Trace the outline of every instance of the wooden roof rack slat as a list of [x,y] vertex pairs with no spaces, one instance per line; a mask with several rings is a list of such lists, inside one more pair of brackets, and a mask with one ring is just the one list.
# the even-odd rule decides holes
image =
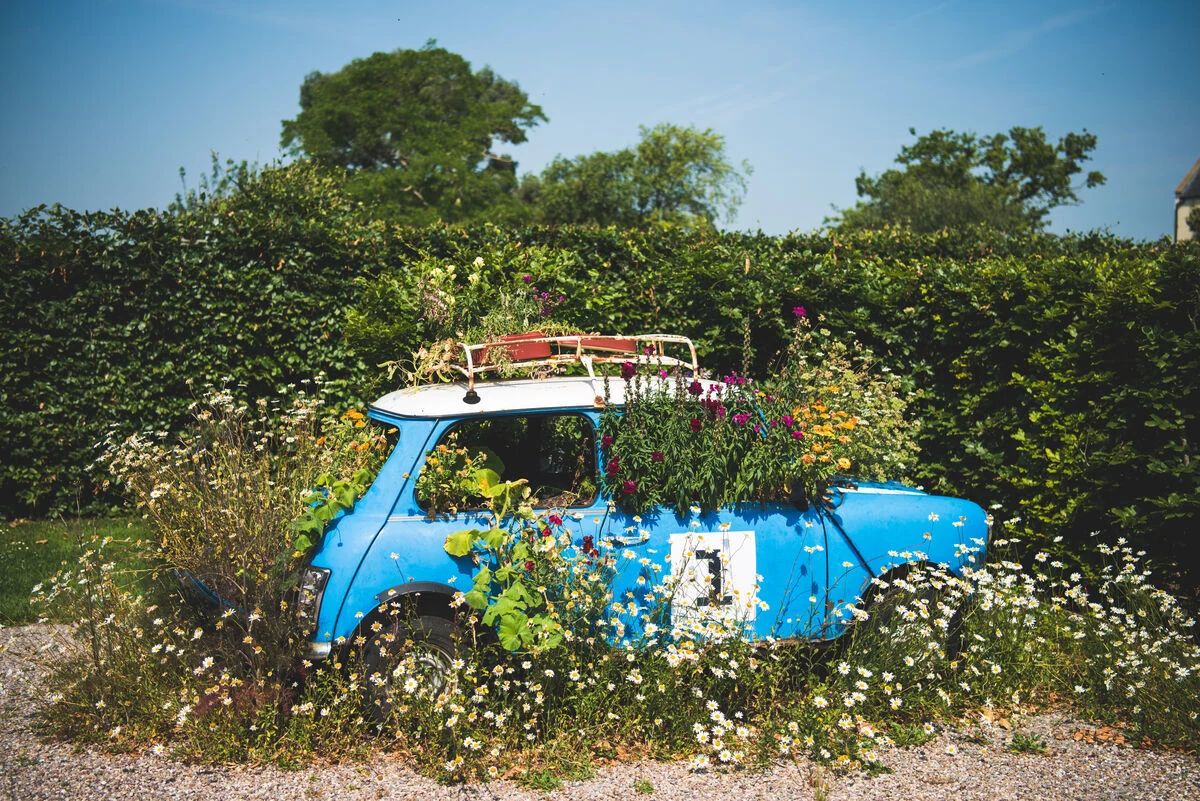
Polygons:
[[[465,355],[465,363],[452,366],[468,380],[468,396],[474,392],[476,375],[508,368],[532,368],[578,364],[584,366],[592,379],[597,378],[593,365],[597,363],[621,363],[628,362],[669,366],[682,366],[698,374],[699,368],[695,346],[688,337],[669,334],[615,335],[583,334],[547,336],[538,331],[525,334],[510,335],[476,344],[458,342]],[[666,355],[666,345],[684,345],[689,355],[687,359]],[[505,355],[497,360],[495,352],[503,350]]]

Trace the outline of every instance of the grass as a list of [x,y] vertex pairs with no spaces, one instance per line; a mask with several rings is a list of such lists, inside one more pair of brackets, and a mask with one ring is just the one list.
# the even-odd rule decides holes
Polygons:
[[143,540],[148,534],[140,520],[113,519],[71,519],[64,520],[28,521],[20,520],[7,523],[0,530],[0,562],[4,567],[0,572],[0,624],[7,626],[28,624],[37,621],[37,615],[30,607],[31,588],[47,580],[65,565],[74,563],[80,552],[80,544],[93,536],[110,537],[117,543],[127,542],[131,544]]

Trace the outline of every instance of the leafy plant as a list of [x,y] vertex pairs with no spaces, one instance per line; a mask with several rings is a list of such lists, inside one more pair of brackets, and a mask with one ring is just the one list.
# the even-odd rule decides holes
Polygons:
[[836,474],[853,474],[866,478],[900,478],[910,469],[916,450],[913,436],[917,427],[903,418],[906,402],[897,377],[874,373],[868,355],[854,356],[822,326],[815,328],[799,313],[793,340],[774,379],[759,386],[735,374],[718,383],[705,383],[677,372],[672,381],[665,370],[625,363],[622,373],[625,386],[623,409],[607,403],[601,424],[606,461],[604,475],[607,490],[626,511],[639,512],[659,504],[684,509],[694,504],[707,511],[728,504],[784,500],[794,495],[819,501],[825,484]]
[[1014,732],[1007,747],[1011,751],[1015,753],[1044,754],[1049,753],[1049,747],[1043,738],[1039,735],[1035,733],[1028,734],[1020,732]]

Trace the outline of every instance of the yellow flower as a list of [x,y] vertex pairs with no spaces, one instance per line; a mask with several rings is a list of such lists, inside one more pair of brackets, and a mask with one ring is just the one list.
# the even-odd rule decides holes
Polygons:
[[836,463],[838,468],[844,471],[850,469],[851,465],[851,461],[845,457],[838,458]]

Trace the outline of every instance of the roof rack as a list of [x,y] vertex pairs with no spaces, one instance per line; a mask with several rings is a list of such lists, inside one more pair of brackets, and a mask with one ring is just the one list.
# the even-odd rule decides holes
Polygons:
[[[688,337],[668,334],[616,335],[583,334],[549,336],[536,331],[527,333],[504,336],[478,344],[459,342],[465,356],[465,364],[456,364],[452,368],[468,379],[468,398],[474,397],[475,375],[514,367],[523,368],[549,367],[576,364],[584,366],[592,379],[596,378],[594,365],[600,363],[649,363],[666,366],[682,366],[698,374],[699,368],[695,346]],[[666,349],[667,344],[685,345],[690,358],[684,359],[668,355]]]

